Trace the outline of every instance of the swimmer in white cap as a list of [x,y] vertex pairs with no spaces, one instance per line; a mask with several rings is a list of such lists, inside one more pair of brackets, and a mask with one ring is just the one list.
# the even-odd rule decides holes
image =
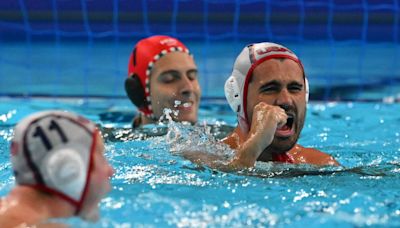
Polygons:
[[50,218],[65,218],[73,216],[78,216],[85,220],[96,221],[99,216],[98,204],[104,195],[110,191],[110,178],[114,171],[105,158],[103,141],[94,123],[82,117],[69,112],[55,111],[46,111],[34,114],[22,120],[15,128],[11,146],[11,161],[16,181],[16,185],[7,196],[0,200],[0,221],[1,227],[15,227],[45,224]]
[[256,161],[272,161],[298,164],[303,163],[317,165],[338,165],[334,158],[329,155],[315,149],[302,147],[297,142],[304,124],[306,113],[306,106],[308,99],[308,84],[302,63],[292,51],[281,45],[273,43],[256,43],[245,47],[235,61],[232,74],[227,80],[225,86],[225,94],[229,104],[238,115],[238,125],[232,133],[223,140],[237,152],[232,164],[238,167],[253,167]]

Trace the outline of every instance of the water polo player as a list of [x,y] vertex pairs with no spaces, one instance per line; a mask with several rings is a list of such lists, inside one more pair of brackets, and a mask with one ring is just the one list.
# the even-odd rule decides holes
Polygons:
[[306,105],[308,101],[308,84],[302,63],[296,55],[289,49],[279,44],[265,42],[248,45],[244,48],[235,61],[232,74],[225,83],[225,94],[229,104],[238,117],[238,125],[232,133],[223,141],[238,152],[233,163],[239,166],[250,167],[254,166],[256,160],[263,161],[276,161],[299,164],[304,163],[319,165],[337,165],[338,163],[329,155],[315,149],[303,147],[297,143],[304,124],[306,113]]
[[31,115],[21,121],[15,128],[11,146],[11,161],[16,181],[16,185],[6,197],[2,198],[0,208],[0,225],[7,227],[12,227],[22,225],[33,225],[42,224],[51,218],[64,218],[72,216],[78,216],[86,220],[93,221],[97,220],[99,215],[98,203],[106,193],[110,191],[110,178],[113,174],[113,170],[104,157],[104,145],[101,137],[94,123],[82,117],[69,112],[55,111],[46,111]]
[[160,35],[156,35],[140,40],[134,48],[131,54],[128,66],[128,77],[125,82],[125,89],[129,98],[138,109],[140,113],[134,118],[133,127],[137,127],[144,124],[155,123],[164,115],[164,109],[168,108],[173,111],[177,115],[173,115],[174,121],[186,121],[192,123],[197,123],[199,103],[201,94],[199,82],[197,76],[197,67],[193,58],[186,46],[178,40],[172,37]]

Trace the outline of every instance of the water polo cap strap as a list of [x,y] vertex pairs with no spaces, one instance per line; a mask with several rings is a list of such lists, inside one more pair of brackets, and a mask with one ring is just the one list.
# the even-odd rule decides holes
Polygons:
[[77,215],[79,214],[83,206],[84,201],[86,198],[87,194],[89,190],[89,184],[91,180],[91,173],[93,172],[94,164],[94,155],[97,143],[97,134],[99,134],[97,127],[94,132],[92,134],[92,140],[93,138],[92,144],[90,148],[89,160],[89,164],[87,172],[85,186],[82,193],[81,200],[80,200],[75,213]]
[[272,160],[275,162],[289,163],[293,164],[294,162],[294,158],[289,153],[285,153],[277,154],[273,153],[272,156]]

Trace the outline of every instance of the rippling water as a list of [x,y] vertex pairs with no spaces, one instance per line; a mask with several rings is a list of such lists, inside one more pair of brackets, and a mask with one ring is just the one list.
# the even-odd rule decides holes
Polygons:
[[[213,170],[193,163],[182,158],[177,151],[188,146],[213,149],[218,140],[213,137],[216,131],[212,131],[202,124],[195,127],[176,124],[174,133],[181,132],[180,138],[170,134],[165,135],[165,126],[148,128],[146,133],[139,137],[137,132],[133,132],[128,129],[130,116],[125,111],[125,104],[104,105],[103,103],[74,103],[58,104],[42,102],[17,103],[20,101],[9,101],[0,105],[0,194],[5,195],[13,185],[8,154],[9,142],[12,132],[11,127],[23,116],[34,111],[55,106],[61,107],[81,113],[109,130],[106,140],[107,157],[115,168],[115,175],[112,180],[113,190],[101,203],[102,220],[95,224],[83,223],[77,219],[64,221],[74,226],[87,227],[240,227],[246,226],[255,227],[267,226],[288,227],[385,226],[396,227],[400,226],[400,128],[400,104],[366,103],[313,103],[309,105],[306,121],[300,143],[308,147],[314,147],[332,155],[341,163],[344,167],[315,167],[304,165],[289,165],[258,162],[255,169],[229,173]],[[205,121],[214,125],[234,125],[235,118],[224,105],[207,104],[202,106],[200,123]],[[229,158],[231,152],[219,146],[218,150]],[[159,136],[147,137],[149,132]]]

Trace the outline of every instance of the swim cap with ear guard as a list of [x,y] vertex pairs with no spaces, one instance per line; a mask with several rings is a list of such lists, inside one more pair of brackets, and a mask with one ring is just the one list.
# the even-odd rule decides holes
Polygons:
[[46,111],[31,115],[21,121],[15,128],[11,148],[11,161],[16,181],[20,185],[26,185],[48,193],[57,195],[63,199],[73,204],[76,208],[76,214],[78,214],[83,204],[90,180],[90,174],[93,167],[93,155],[96,145],[96,140],[98,131],[94,123],[80,116],[71,113],[59,111]]
[[178,40],[169,36],[157,35],[139,41],[136,45],[131,54],[128,66],[128,77],[125,82],[125,89],[128,96],[134,105],[138,107],[139,111],[143,113],[146,116],[155,120],[151,104],[150,83],[150,75],[154,65],[161,57],[171,52],[183,52],[188,54],[191,56],[186,46]]
[[308,86],[308,82],[305,76],[303,65],[297,56],[289,49],[279,44],[266,42],[262,43],[257,43],[246,46],[239,55],[234,63],[232,75],[226,80],[224,90],[228,102],[233,111],[237,113],[239,124],[248,129],[248,118],[246,109],[247,101],[247,92],[249,83],[255,67],[265,61],[275,58],[287,58],[292,60],[299,64],[303,72],[305,81],[306,101],[308,101],[309,91]]

